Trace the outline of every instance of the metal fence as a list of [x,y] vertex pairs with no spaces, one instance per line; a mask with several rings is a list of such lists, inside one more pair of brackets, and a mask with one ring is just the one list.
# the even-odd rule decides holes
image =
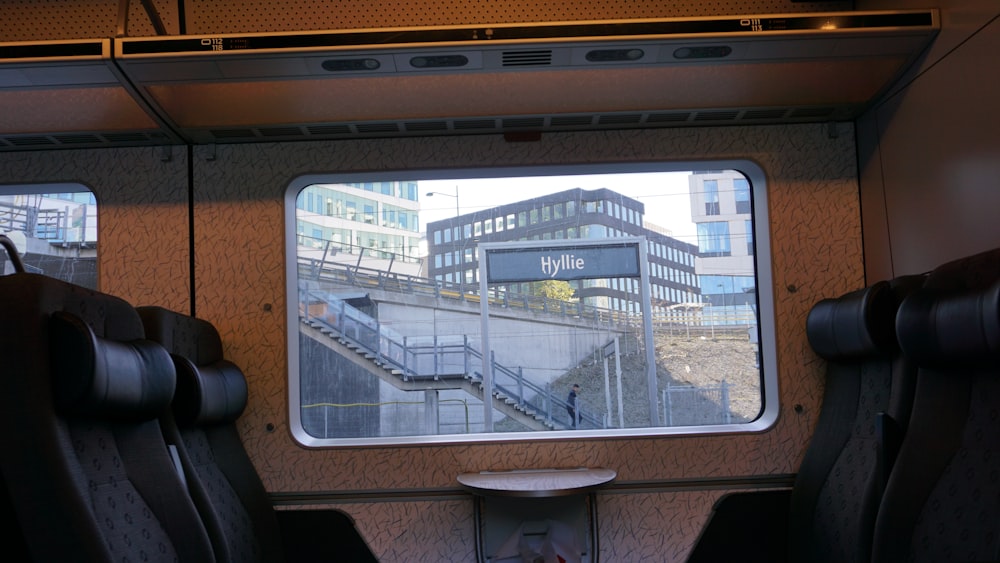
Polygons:
[[662,399],[664,407],[664,419],[668,426],[679,426],[721,424],[728,424],[733,420],[729,404],[729,384],[724,380],[717,386],[710,387],[676,386],[668,385],[662,392]]

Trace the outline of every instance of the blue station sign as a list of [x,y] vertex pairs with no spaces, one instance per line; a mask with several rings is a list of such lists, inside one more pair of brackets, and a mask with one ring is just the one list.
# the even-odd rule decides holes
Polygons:
[[625,277],[640,277],[640,245],[638,241],[567,246],[491,249],[486,252],[487,283],[512,283],[545,280],[574,280]]

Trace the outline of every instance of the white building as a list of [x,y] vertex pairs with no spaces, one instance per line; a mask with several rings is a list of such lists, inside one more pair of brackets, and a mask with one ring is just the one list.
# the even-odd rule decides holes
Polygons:
[[299,255],[330,261],[357,264],[360,256],[362,267],[415,275],[421,274],[418,187],[414,180],[334,184],[313,184],[303,189],[296,198],[296,227]]
[[749,182],[745,176],[734,170],[694,172],[689,178],[692,221],[697,224],[698,252],[695,267],[704,300],[716,307],[742,307],[755,304],[755,276],[752,211],[752,201]]

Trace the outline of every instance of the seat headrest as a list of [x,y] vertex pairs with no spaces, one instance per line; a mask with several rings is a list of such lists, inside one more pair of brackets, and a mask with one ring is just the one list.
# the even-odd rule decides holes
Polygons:
[[52,314],[49,320],[54,401],[57,410],[64,414],[93,416],[112,419],[147,420],[161,416],[169,406],[175,390],[176,371],[167,351],[156,343],[142,339],[119,341],[98,337],[88,324],[75,315],[64,311],[57,311]]
[[857,290],[839,297],[821,300],[811,310],[807,319],[807,335],[810,345],[818,355],[829,361],[859,360],[893,353],[897,348],[894,326],[894,321],[898,300],[889,283],[882,281],[863,289]]
[[215,327],[208,321],[156,306],[141,306],[136,309],[142,321],[147,338],[161,344],[172,354],[178,354],[190,359],[198,365],[210,364],[223,358],[223,350],[221,338]]
[[248,387],[243,373],[235,364],[222,360],[206,365],[198,366],[185,357],[178,355],[172,355],[178,377],[177,390],[173,405],[173,412],[178,425],[182,427],[201,426],[233,422],[241,415],[246,406],[248,398]]
[[1000,281],[985,289],[960,291],[949,291],[938,289],[922,289],[904,300],[896,320],[896,328],[903,353],[914,360],[920,367],[933,367],[963,365],[971,365],[1000,360]]

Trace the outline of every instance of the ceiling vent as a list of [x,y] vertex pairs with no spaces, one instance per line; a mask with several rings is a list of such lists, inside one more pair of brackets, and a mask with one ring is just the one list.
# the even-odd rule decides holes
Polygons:
[[552,65],[552,50],[526,50],[524,51],[504,51],[501,58],[503,67],[543,66]]

